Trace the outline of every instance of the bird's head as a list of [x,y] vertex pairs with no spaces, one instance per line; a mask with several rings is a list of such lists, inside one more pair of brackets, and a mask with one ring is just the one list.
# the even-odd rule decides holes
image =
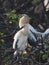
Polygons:
[[29,15],[23,14],[19,21],[19,26],[20,28],[26,24],[28,24],[30,20],[30,17],[28,16]]

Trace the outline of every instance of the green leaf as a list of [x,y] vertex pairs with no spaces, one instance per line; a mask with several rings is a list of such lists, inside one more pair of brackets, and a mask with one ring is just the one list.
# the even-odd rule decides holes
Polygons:
[[12,21],[9,21],[10,24],[12,24]]
[[45,54],[43,55],[42,56],[42,60],[45,60],[47,57],[47,55]]
[[36,3],[37,3],[41,0],[32,0]]
[[20,19],[22,16],[23,15],[18,15],[18,19]]
[[2,32],[0,32],[0,35],[4,35],[4,33]]
[[9,17],[10,15],[10,13],[6,13],[5,15]]
[[14,19],[18,17],[18,16],[15,12],[17,11],[13,10],[11,11],[7,13],[6,12],[6,16],[8,16],[10,18]]
[[1,42],[4,43],[4,39],[1,39]]
[[48,56],[49,54],[49,48],[48,50]]
[[15,10],[10,11],[13,13],[14,13],[17,11]]
[[18,15],[14,14],[10,17],[13,19],[17,18],[17,16]]

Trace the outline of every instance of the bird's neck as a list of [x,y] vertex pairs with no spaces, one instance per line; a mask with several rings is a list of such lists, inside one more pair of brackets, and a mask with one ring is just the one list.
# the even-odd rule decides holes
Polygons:
[[26,36],[27,34],[27,32],[25,28],[22,28],[21,30],[22,34]]

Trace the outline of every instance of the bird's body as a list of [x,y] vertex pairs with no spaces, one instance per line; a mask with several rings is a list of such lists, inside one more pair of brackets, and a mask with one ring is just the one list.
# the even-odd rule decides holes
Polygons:
[[[15,34],[15,36],[14,36],[13,49],[15,49],[16,48],[16,44],[17,44],[17,47],[19,50],[25,50],[27,46],[27,33],[24,33],[26,30],[24,28],[19,31]],[[18,39],[18,42],[17,42]],[[15,40],[16,40],[16,41]],[[16,42],[17,42],[17,43]]]
[[[16,49],[16,45],[17,43],[17,48],[20,50],[23,50],[27,48],[28,41],[28,37],[32,39],[30,40],[34,40],[32,41],[36,42],[36,38],[35,37],[32,33],[29,28],[28,29],[29,24],[25,24],[24,27],[25,28],[23,28],[16,33],[14,37],[13,48],[14,49]],[[17,42],[17,41],[18,41],[19,42]]]
[[[27,48],[29,43],[28,42],[28,38],[35,42],[36,42],[36,38],[35,37],[33,33],[32,35],[32,33],[29,28],[28,29],[29,24],[25,24],[23,28],[17,32],[14,36],[13,49],[15,50],[14,55],[15,57],[17,54],[17,51],[20,51],[18,53],[20,53],[21,55],[22,51],[23,51]],[[33,46],[33,43],[32,44]]]
[[[38,32],[35,28],[34,30],[34,26],[33,28],[29,23],[29,17],[26,15],[24,15],[21,19],[20,17],[19,26],[21,28],[14,36],[13,49],[15,49],[14,56],[16,56],[18,50],[20,54],[20,51],[22,54],[22,50],[23,51],[27,48],[28,44],[28,38],[29,38],[31,42],[32,40],[35,44],[36,47],[37,41],[37,40],[35,36],[35,35],[41,35],[39,36],[43,35],[41,36],[44,37],[46,33],[47,35],[49,33],[49,29],[47,29],[44,33]],[[33,45],[33,43],[30,44]],[[34,32],[35,34],[34,36]]]

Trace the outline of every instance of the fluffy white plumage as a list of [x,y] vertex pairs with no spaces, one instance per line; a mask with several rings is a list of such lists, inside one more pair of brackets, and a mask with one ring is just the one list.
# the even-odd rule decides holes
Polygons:
[[[36,42],[36,38],[35,37],[32,33],[28,27],[30,24],[25,24],[24,28],[23,28],[16,33],[14,37],[13,48],[14,49],[16,49],[16,44],[17,44],[17,48],[20,50],[25,50],[27,48],[28,40],[27,41],[28,37],[28,36],[34,41]],[[17,41],[18,39],[18,42]],[[16,42],[17,42],[17,43],[16,43]]]
[[[27,41],[28,37],[35,42],[37,41],[37,40],[34,35],[33,33],[37,34],[35,35],[39,34],[43,36],[44,38],[45,34],[49,34],[49,29],[47,29],[44,33],[38,32],[35,28],[34,30],[34,26],[33,28],[29,23],[29,20],[27,19],[29,19],[27,15],[25,15],[21,18],[20,19],[19,23],[20,29],[23,25],[24,27],[16,33],[14,37],[13,48],[14,49],[16,50],[14,53],[15,56],[17,54],[17,50],[20,50],[18,51],[20,52],[24,51],[27,47],[28,43],[28,39]],[[17,49],[16,48],[17,45]],[[32,32],[31,33],[31,31],[32,31]]]
[[46,11],[48,11],[49,9],[49,0],[44,0],[44,6],[46,6]]
[[[18,50],[20,50],[21,51],[26,49],[27,45],[27,33],[24,33],[25,31],[24,27],[23,29],[22,29],[15,34],[14,39],[13,45],[13,49],[16,49],[16,43],[17,45]],[[17,41],[18,39],[18,43]]]
[[[35,37],[30,30],[31,25],[29,23],[29,17],[26,15],[24,15],[24,16],[20,18],[19,23],[20,29],[23,25],[25,27],[23,28],[16,33],[14,37],[13,48],[14,50],[16,48],[16,44],[17,44],[17,48],[20,50],[23,50],[27,48],[27,42],[28,36],[35,41],[36,41],[36,38]],[[18,43],[17,41],[18,39]],[[33,27],[32,26],[32,28],[33,28]],[[34,32],[34,29],[33,30]],[[36,32],[36,31],[35,30],[35,32]]]

